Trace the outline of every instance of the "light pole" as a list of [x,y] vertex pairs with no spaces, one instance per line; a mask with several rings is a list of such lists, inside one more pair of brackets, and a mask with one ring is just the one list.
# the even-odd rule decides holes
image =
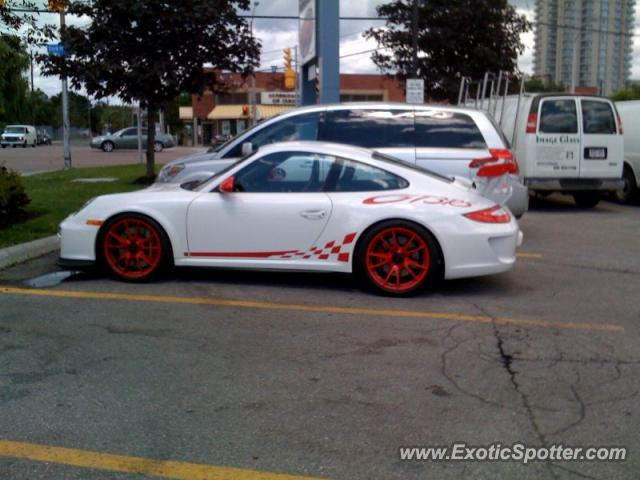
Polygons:
[[[70,126],[69,117],[68,88],[66,75],[63,71],[62,76],[62,98],[63,120],[62,122],[63,126],[63,138],[64,160],[64,168],[69,170],[72,166],[69,132]],[[63,6],[60,12],[60,30],[61,36],[64,31],[66,26],[65,23],[65,10]]]
[[[256,122],[257,116],[256,81],[255,72],[251,78],[250,102],[251,106],[251,123],[253,126]],[[255,14],[256,7],[259,5],[259,1],[252,1],[252,10],[250,26],[252,39],[253,39],[253,25]]]

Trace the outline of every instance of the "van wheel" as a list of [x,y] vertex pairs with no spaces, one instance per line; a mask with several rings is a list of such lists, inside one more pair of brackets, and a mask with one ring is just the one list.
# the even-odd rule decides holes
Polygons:
[[22,146],[23,148],[27,148],[27,141],[25,140]]
[[634,202],[638,197],[640,192],[637,185],[633,172],[629,166],[625,165],[623,173],[623,178],[624,184],[623,188],[615,191],[614,193],[614,197],[618,202],[626,204]]
[[593,208],[600,202],[601,196],[599,192],[577,192],[573,194],[574,200],[577,205],[582,208]]

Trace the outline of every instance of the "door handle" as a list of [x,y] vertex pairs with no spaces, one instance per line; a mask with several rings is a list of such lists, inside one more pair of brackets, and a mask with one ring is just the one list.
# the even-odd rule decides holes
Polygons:
[[326,214],[327,214],[325,210],[308,210],[300,212],[300,215],[304,218],[311,220],[319,220],[325,218]]

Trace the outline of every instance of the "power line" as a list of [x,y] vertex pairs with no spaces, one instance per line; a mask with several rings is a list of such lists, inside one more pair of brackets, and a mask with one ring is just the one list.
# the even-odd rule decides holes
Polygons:
[[582,31],[584,32],[601,33],[619,36],[624,37],[640,37],[640,34],[629,32],[627,33],[613,30],[603,29],[599,29],[586,27],[579,27],[571,25],[540,21],[535,21],[531,23],[535,25],[540,25],[553,28],[565,29]]

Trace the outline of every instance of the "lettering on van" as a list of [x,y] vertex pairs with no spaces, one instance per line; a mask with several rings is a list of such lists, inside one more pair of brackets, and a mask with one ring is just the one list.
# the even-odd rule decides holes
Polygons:
[[580,139],[578,135],[573,136],[565,135],[550,137],[543,137],[536,135],[536,143],[541,144],[555,145],[560,144],[580,144]]

